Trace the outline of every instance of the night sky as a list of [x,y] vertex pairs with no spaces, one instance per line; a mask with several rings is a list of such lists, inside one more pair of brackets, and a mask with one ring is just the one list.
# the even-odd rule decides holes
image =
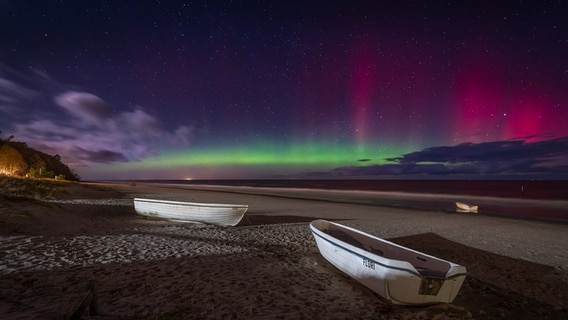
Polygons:
[[132,179],[341,178],[427,178],[568,179],[568,3],[561,1],[44,1],[0,0],[0,132],[49,154],[57,154],[85,180]]

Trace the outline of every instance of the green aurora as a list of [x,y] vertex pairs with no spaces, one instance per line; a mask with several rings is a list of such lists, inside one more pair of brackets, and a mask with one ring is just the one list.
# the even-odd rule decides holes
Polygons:
[[263,175],[269,172],[281,172],[286,175],[292,175],[315,171],[325,171],[335,168],[346,166],[353,166],[390,163],[385,158],[395,157],[411,150],[412,146],[396,147],[379,147],[374,144],[346,145],[326,143],[311,143],[287,145],[281,145],[265,143],[246,146],[234,146],[222,148],[216,148],[196,147],[181,151],[163,152],[158,156],[111,166],[103,170],[107,171],[118,170],[122,172],[129,171],[133,172],[165,169],[171,172],[178,172],[179,176],[168,175],[170,179],[183,179],[190,175],[193,179],[202,179],[199,173],[216,171],[222,176],[222,172],[233,171],[238,168],[244,172],[256,172]]

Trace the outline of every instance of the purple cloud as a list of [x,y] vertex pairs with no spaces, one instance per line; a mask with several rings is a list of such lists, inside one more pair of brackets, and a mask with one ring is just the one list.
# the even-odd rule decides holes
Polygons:
[[87,166],[91,163],[104,163],[121,161],[134,161],[149,155],[155,155],[159,152],[160,146],[169,145],[189,145],[193,137],[193,128],[185,126],[181,126],[170,132],[166,130],[159,120],[141,109],[117,113],[113,114],[106,103],[98,97],[89,93],[79,92],[65,92],[54,99],[64,112],[58,120],[54,118],[27,122],[15,126],[15,134],[18,138],[46,152],[55,152],[60,154],[64,160],[72,166]]
[[[189,146],[194,139],[194,127],[184,125],[173,128],[166,128],[159,119],[139,107],[117,112],[121,108],[113,108],[102,98],[94,94],[76,89],[68,90],[45,74],[34,73],[30,76],[11,73],[10,79],[3,76],[8,73],[0,72],[0,130],[5,134],[14,135],[15,139],[26,143],[32,147],[50,154],[59,154],[65,163],[72,167],[85,167],[97,163],[106,163],[135,161],[148,156],[153,156],[170,147]],[[32,83],[49,82],[45,87],[37,88]],[[43,89],[48,86],[53,91]]]
[[98,97],[90,93],[69,91],[54,98],[55,103],[66,110],[70,114],[74,116],[78,120],[100,125],[111,116],[111,111],[105,102]]

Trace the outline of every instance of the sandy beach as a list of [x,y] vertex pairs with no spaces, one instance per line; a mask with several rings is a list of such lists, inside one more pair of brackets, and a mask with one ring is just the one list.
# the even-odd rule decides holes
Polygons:
[[[0,314],[2,319],[68,319],[85,295],[90,280],[97,284],[98,314],[94,316],[87,308],[81,319],[563,319],[568,318],[568,225],[557,223],[431,210],[419,210],[377,205],[379,198],[386,195],[326,192],[308,196],[306,192],[297,190],[287,194],[230,188],[189,188],[149,185],[116,185],[82,183],[69,185],[66,191],[47,201],[21,201],[0,200]],[[454,303],[415,307],[394,306],[337,270],[320,256],[308,226],[308,222],[320,218],[339,222],[417,250],[466,266],[469,274]],[[230,227],[179,223],[145,219],[134,212],[133,197],[202,202],[249,204],[249,210],[239,225]],[[486,203],[514,200],[514,205],[528,205],[520,200],[486,199],[481,197],[468,200]],[[439,195],[437,201],[447,199],[449,206],[455,198]],[[565,206],[565,202],[554,201],[549,206]],[[396,194],[390,194],[391,201],[399,201]],[[423,201],[416,194],[413,201]]]

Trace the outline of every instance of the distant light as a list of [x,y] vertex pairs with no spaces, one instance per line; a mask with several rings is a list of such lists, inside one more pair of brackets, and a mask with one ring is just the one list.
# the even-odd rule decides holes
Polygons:
[[194,179],[190,177],[186,177],[186,178],[183,179],[185,180],[192,180]]

